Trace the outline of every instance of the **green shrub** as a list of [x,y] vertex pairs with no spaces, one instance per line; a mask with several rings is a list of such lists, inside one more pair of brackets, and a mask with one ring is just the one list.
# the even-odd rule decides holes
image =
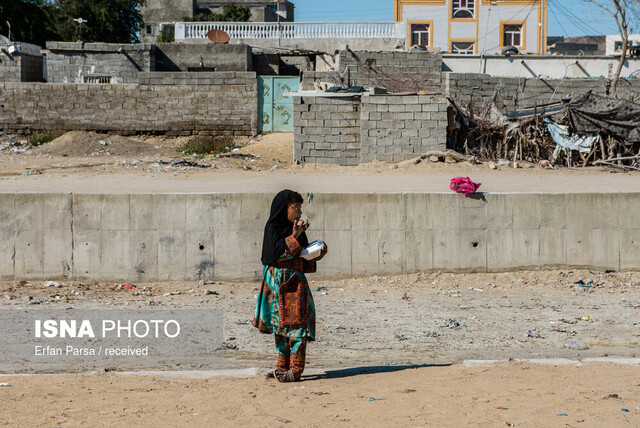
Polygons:
[[163,26],[163,27],[160,33],[157,38],[156,42],[159,43],[173,43],[175,40],[175,28],[172,24],[171,26],[167,25],[168,26]]
[[184,17],[183,22],[248,22],[251,16],[251,11],[249,7],[245,6],[238,6],[234,4],[228,4],[223,7],[223,12],[219,14],[215,13],[203,13],[197,14],[192,17]]
[[226,152],[236,147],[232,137],[221,137],[197,136],[183,146],[177,149],[179,152],[185,155],[194,155],[217,154]]
[[33,147],[37,147],[50,142],[64,134],[66,132],[56,131],[47,130],[45,131],[39,131],[31,135],[27,142]]

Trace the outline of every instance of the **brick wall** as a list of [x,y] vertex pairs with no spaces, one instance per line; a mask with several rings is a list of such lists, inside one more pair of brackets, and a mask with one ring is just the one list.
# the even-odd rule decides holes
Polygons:
[[314,82],[326,82],[332,85],[345,86],[350,82],[352,86],[375,87],[385,88],[390,92],[441,91],[442,53],[418,52],[398,52],[340,51],[338,61],[338,70],[334,72],[303,73],[302,90],[314,90]]
[[356,165],[360,163],[360,96],[340,98],[310,97],[294,97],[294,160],[305,163],[328,163],[344,165]]
[[0,82],[38,82],[43,80],[43,57],[40,55],[32,55],[25,53],[10,55],[0,54]]
[[138,72],[155,71],[155,46],[147,44],[81,43],[59,42],[47,42],[47,81],[54,83],[85,83],[85,79],[100,76],[107,76],[113,78],[112,83],[138,83]]
[[371,95],[362,97],[361,126],[361,161],[366,162],[375,160],[395,162],[414,158],[430,150],[446,150],[447,110],[448,102],[442,95]]
[[[592,90],[595,94],[605,95],[608,88],[608,81],[604,79],[559,79],[555,80],[494,77],[482,74],[443,73],[443,85],[446,93],[456,100],[466,104],[472,99],[486,101],[491,101],[495,97],[497,106],[506,110],[516,110],[559,101],[565,98],[580,95]],[[636,98],[640,92],[640,79],[620,80],[617,91],[619,96],[625,98]]]
[[442,95],[364,95],[347,97],[294,97],[294,160],[306,163],[328,163],[344,165],[355,165],[373,160],[390,161],[395,162],[413,158],[431,150],[446,150],[447,109],[448,103]]
[[257,77],[253,72],[229,73],[153,73],[141,74],[143,84],[74,84],[52,83],[0,83],[0,129],[20,132],[41,129],[111,131],[125,133],[151,132],[155,133],[182,134],[213,133],[223,135],[257,135]]

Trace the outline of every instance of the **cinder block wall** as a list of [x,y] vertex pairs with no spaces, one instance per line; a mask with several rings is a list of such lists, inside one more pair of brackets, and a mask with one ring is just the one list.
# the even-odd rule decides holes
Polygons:
[[21,57],[17,56],[8,56],[0,53],[0,82],[21,82]]
[[294,97],[294,160],[304,163],[328,163],[344,165],[358,165],[360,160],[360,96],[340,98],[310,97]]
[[353,165],[374,160],[395,162],[414,158],[430,150],[446,150],[447,100],[440,95],[359,95],[344,98],[332,97],[294,97],[294,160],[304,163],[328,163],[344,165]]
[[447,111],[448,101],[441,95],[390,95],[367,95],[362,98],[361,125],[361,161],[366,162],[374,160],[387,161],[400,161],[414,158],[430,150],[446,150]]
[[[559,101],[565,98],[578,96],[589,91],[599,95],[606,95],[609,82],[605,79],[534,79],[495,77],[483,74],[443,73],[443,85],[445,92],[455,100],[466,104],[472,99],[479,101],[489,102],[495,98],[498,107],[507,110],[513,110],[527,108]],[[620,97],[633,99],[638,97],[640,93],[640,79],[623,79],[618,84],[617,93]]]
[[257,79],[255,73],[224,73],[155,73],[141,74],[142,84],[73,84],[51,83],[0,83],[0,129],[21,132],[40,129],[111,131],[125,133],[151,132],[175,135],[215,133],[221,135],[257,135]]
[[344,50],[339,53],[337,72],[303,73],[302,90],[314,90],[314,82],[325,82],[338,86],[346,86],[349,80],[352,86],[375,87],[385,88],[390,92],[396,92],[441,91],[442,53],[418,52],[403,52],[383,51],[379,52],[363,51],[348,51]]
[[39,82],[43,80],[43,56],[39,55],[31,55],[27,53],[22,53],[9,56],[5,54],[0,54],[0,82]]
[[79,43],[71,42],[47,42],[47,81],[54,83],[85,83],[84,78],[94,76],[108,76],[114,78],[113,83],[138,83],[138,72],[147,72],[155,70],[155,46],[148,44]]

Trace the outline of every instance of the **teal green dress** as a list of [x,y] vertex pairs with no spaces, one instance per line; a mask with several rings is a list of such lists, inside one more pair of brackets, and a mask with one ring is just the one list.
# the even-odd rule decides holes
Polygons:
[[[300,339],[304,338],[310,341],[315,341],[315,321],[316,317],[314,301],[305,274],[315,272],[315,264],[298,257],[294,257],[284,261],[282,260],[277,264],[284,267],[268,266],[263,266],[263,277],[262,286],[257,299],[253,324],[262,333],[288,337],[294,339]],[[303,317],[303,327],[295,328],[281,326],[280,317],[281,311],[279,306],[280,302],[279,296],[281,292],[280,287],[288,281],[293,275],[297,275],[304,287],[302,299],[300,299],[304,306]]]

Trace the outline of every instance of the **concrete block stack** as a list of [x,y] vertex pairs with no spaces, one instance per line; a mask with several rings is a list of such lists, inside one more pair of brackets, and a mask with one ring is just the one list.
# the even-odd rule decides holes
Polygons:
[[328,163],[344,165],[353,165],[374,160],[395,162],[410,159],[431,150],[446,150],[447,111],[448,103],[442,95],[370,95],[343,97],[296,97],[294,103],[294,160],[306,163]]
[[360,161],[360,96],[353,96],[349,97],[332,98],[318,97],[295,97],[294,106],[294,160],[305,163],[327,163],[345,165],[357,165]]
[[43,80],[43,59],[42,55],[35,55],[27,53],[16,53],[11,55],[0,53],[0,82],[39,82]]
[[430,150],[446,150],[447,110],[449,102],[441,95],[389,95],[365,95],[362,100],[361,125],[361,163],[375,160],[395,162],[414,158]]

